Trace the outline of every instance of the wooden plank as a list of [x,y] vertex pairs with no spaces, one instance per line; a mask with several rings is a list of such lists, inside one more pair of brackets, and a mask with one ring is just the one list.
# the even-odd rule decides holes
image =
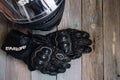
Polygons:
[[118,9],[117,7],[119,7],[119,4],[118,4],[120,1],[118,0],[105,0],[103,4],[103,13],[104,11],[103,16],[104,26],[103,24],[104,28],[104,80],[117,80],[117,76],[116,72],[117,74],[116,70],[117,72],[116,64],[116,60],[115,53],[116,55],[115,51],[116,53],[115,48],[115,40],[116,36],[114,36],[118,34],[118,33],[116,34],[115,27],[119,27],[118,24],[119,23],[118,20],[118,16],[119,14],[120,15],[119,13],[118,15]]
[[1,50],[0,51],[0,80],[5,80],[5,76],[6,64],[6,57],[5,53]]
[[[36,70],[36,71],[31,72],[31,80],[56,80],[56,76],[51,76],[47,74],[44,74],[39,71]],[[57,30],[56,26],[55,28],[49,31],[43,31],[37,30],[33,30],[33,34],[38,34],[45,35],[49,33],[53,32]]]
[[103,46],[103,33],[102,18],[102,0],[82,0],[82,30],[89,32],[91,37],[89,38],[91,38],[93,42],[92,45],[93,51],[89,54],[83,55],[82,60],[82,80],[101,80],[105,79],[103,77],[104,70],[103,72],[103,49],[104,51]]
[[[116,39],[114,40],[114,46],[113,47],[114,47],[115,55],[116,55],[116,67],[117,67],[117,77],[119,77],[119,79],[116,80],[120,80],[120,27],[119,26],[120,26],[120,22],[118,23],[118,25],[116,26],[116,29],[114,35],[116,37],[114,39]],[[120,14],[118,18],[120,19]],[[120,20],[119,20],[120,21]]]
[[29,69],[28,71],[28,66],[24,63],[21,61],[17,59],[14,59],[15,68],[14,66],[14,68],[17,75],[17,79],[15,80],[31,80],[31,75]]
[[[0,49],[0,80],[5,80],[5,76],[6,64],[6,57],[5,52],[4,52]],[[7,32],[7,26],[5,21],[6,21],[4,17],[0,14],[0,46],[1,48],[1,45]]]
[[[72,28],[81,30],[81,0],[73,0],[75,1],[71,0],[67,0],[66,3],[65,11],[63,17],[62,21],[58,29],[61,30],[59,29]],[[76,60],[75,60],[69,63],[71,63],[71,68],[66,71],[66,72],[62,74],[58,74],[57,79],[58,80],[81,80],[81,58]]]
[[21,61],[9,56],[7,56],[6,70],[5,76],[5,80],[30,80],[30,72],[27,67],[27,65],[26,65]]
[[78,60],[75,60],[71,62],[70,61],[71,66],[72,67],[65,72],[66,73],[58,74],[57,76],[57,80],[82,80],[81,77],[81,59],[76,59]]
[[116,15],[115,18],[116,19],[114,29],[115,27],[115,30],[113,36],[113,51],[115,55],[116,59],[115,60],[116,70],[117,68],[116,72],[117,70],[116,75],[118,77],[117,80],[120,80],[120,10],[119,3],[120,5],[120,0],[118,0],[114,3],[117,3],[114,5],[116,9],[115,12]]
[[[6,63],[6,67],[5,76],[5,80],[17,80],[17,75],[15,71],[14,58],[12,57],[8,57],[7,55]],[[19,70],[19,69],[18,68],[18,70]]]
[[56,80],[56,76],[51,76],[47,74],[44,74],[39,71],[34,71],[30,74],[32,74],[31,80]]
[[6,63],[6,68],[5,66],[6,70],[4,71],[5,73],[5,80],[30,80],[30,73],[27,67],[27,65],[26,65],[21,61],[9,56],[7,56]]

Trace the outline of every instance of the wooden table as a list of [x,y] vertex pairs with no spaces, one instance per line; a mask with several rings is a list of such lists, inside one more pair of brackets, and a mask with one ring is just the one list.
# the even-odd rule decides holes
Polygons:
[[[86,54],[84,55],[79,59],[75,60],[71,62],[72,66],[71,69],[67,70],[67,72],[63,74],[60,74],[56,76],[52,76],[41,74],[41,73],[37,71],[31,72],[28,70],[26,65],[21,61],[15,59],[11,57],[6,55],[5,52],[4,52],[0,50],[0,80],[120,80],[120,0],[66,0],[66,6],[64,14],[62,20],[61,24],[59,25],[59,29],[68,28],[73,28],[86,31],[90,33],[91,37],[91,38],[93,42],[92,46],[93,50],[90,54]],[[4,37],[7,32],[7,27],[5,27],[10,25],[3,19],[3,16],[1,16],[0,19],[0,45],[4,39]]]

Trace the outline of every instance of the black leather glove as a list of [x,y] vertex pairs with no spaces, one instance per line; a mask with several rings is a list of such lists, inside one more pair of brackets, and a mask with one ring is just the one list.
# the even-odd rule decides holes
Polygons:
[[91,50],[91,47],[88,46],[90,46],[92,42],[89,38],[89,34],[87,32],[81,31],[74,29],[65,29],[63,30],[57,31],[47,35],[48,39],[49,37],[50,43],[51,43],[58,48],[64,51],[64,52],[69,58],[74,59],[78,58],[82,56],[82,53],[87,53],[91,52],[92,48]]
[[91,51],[91,48],[88,46],[91,45],[91,41],[89,38],[89,34],[83,31],[79,31],[74,29],[64,29],[66,30],[62,30],[54,32],[45,36],[39,35],[25,34],[16,30],[13,30],[9,33],[8,33],[7,37],[4,42],[1,48],[6,52],[7,52],[7,54],[12,56],[16,58],[24,61],[28,66],[28,67],[31,71],[35,70],[39,70],[41,72],[45,74],[55,75],[59,73],[62,73],[66,71],[66,69],[70,68],[71,65],[68,63],[72,60],[70,59],[75,59],[80,57],[81,55],[82,57],[82,53],[87,53]]
[[24,61],[28,66],[28,67],[31,71],[36,70],[38,70],[45,74],[56,75],[56,74],[65,72],[67,68],[70,68],[70,64],[67,62],[70,62],[70,58],[66,55],[63,53],[65,52],[57,48],[50,43],[49,42],[45,36],[39,35],[31,35],[33,36],[29,35],[28,37],[28,35],[23,33],[16,30],[13,30],[9,33],[8,33],[7,37],[4,42],[1,48],[6,52],[7,52],[7,54],[12,56],[16,58]]

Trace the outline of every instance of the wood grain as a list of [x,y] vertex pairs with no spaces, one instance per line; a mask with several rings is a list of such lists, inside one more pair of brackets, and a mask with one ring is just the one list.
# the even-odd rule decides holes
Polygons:
[[115,24],[114,28],[115,28],[113,36],[113,51],[115,55],[114,54],[115,58],[115,64],[117,71],[116,69],[117,73],[116,71],[117,80],[120,80],[120,10],[119,3],[120,5],[120,0],[118,0],[114,3],[116,3],[115,6],[116,10],[115,11],[115,16],[116,14],[115,19],[115,23],[113,24]]
[[17,75],[15,71],[15,69],[14,58],[7,56],[6,62],[6,66],[4,67],[6,67],[5,76],[5,80],[17,80]]
[[4,53],[1,49],[0,52],[0,80],[5,80],[5,76],[6,66],[6,58],[5,51]]
[[15,66],[14,69],[17,75],[17,79],[15,80],[31,80],[31,75],[29,69],[28,71],[28,66],[23,62],[19,60],[15,59],[14,58],[14,62]]
[[47,74],[43,74],[39,71],[33,71],[32,74],[31,80],[56,80],[56,76],[51,76]]
[[91,37],[89,38],[91,38],[93,42],[92,46],[93,50],[91,53],[84,55],[83,54],[82,61],[82,80],[103,80],[103,49],[104,51],[103,46],[103,33],[102,18],[102,0],[82,0],[82,30],[89,32]]
[[5,69],[6,67],[5,76],[5,80],[30,80],[30,71],[28,69],[26,64],[25,64],[21,61],[9,56],[7,56],[6,63],[6,65]]
[[[120,24],[119,17],[120,19],[119,15],[120,17],[119,10],[120,10],[119,5],[120,1],[118,0],[105,0],[103,4],[103,10],[104,14],[103,12],[104,17],[103,15],[104,25],[104,79],[107,80],[117,80],[117,71],[119,75],[119,65],[120,67],[119,59],[120,61],[119,57],[120,59],[119,55],[120,55],[118,51],[117,51],[119,47],[119,38],[120,34],[119,36],[119,31],[118,31],[120,26],[118,25]],[[116,57],[117,55],[117,59]]]
[[[66,5],[65,10],[62,21],[59,27],[58,26],[58,30],[63,29],[70,28],[77,29],[81,30],[81,0],[73,0],[75,1],[71,0],[66,0]],[[57,76],[57,80],[81,80],[81,59],[78,59],[71,62],[71,68],[67,70],[64,74],[60,74]]]
[[30,80],[30,72],[27,67],[27,65],[25,65],[22,61],[12,58],[14,57],[7,56],[6,65],[5,78],[5,80]]
[[[0,52],[0,80],[5,80],[5,76],[6,66],[6,58],[5,51],[4,53],[1,49]],[[0,14],[0,48],[1,46],[1,45],[4,39],[7,32],[7,23],[4,17]]]

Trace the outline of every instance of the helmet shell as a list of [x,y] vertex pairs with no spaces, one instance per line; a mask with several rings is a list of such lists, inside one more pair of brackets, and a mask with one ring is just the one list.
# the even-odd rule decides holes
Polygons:
[[64,10],[65,0],[3,0],[5,1],[0,1],[0,11],[4,14],[6,18],[17,26],[20,27],[34,29],[45,30],[49,30],[53,28],[55,26],[59,25]]

